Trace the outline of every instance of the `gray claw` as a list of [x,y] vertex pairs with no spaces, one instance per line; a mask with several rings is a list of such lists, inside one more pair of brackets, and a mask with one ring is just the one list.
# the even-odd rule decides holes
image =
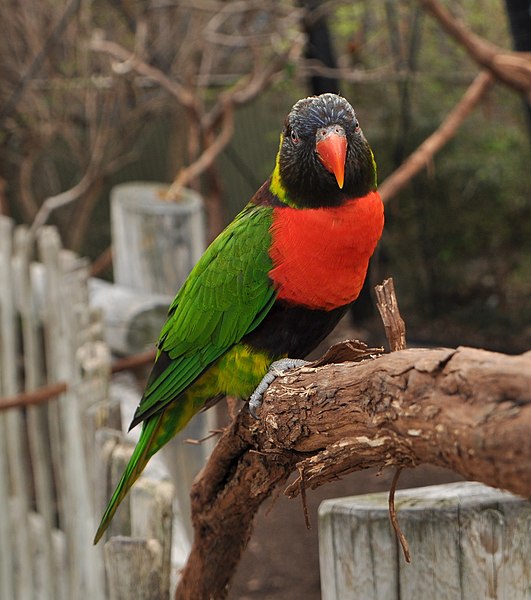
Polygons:
[[264,376],[252,394],[249,399],[249,412],[253,418],[258,419],[257,412],[262,403],[263,397],[271,383],[279,376],[284,374],[287,371],[301,367],[309,362],[301,359],[285,358],[273,362],[270,366],[268,371]]

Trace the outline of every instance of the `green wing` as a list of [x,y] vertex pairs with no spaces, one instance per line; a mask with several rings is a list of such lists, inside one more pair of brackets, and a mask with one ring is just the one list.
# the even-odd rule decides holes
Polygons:
[[268,249],[272,240],[269,231],[272,215],[272,208],[252,205],[246,207],[209,247],[194,268],[169,308],[169,317],[162,330],[159,341],[157,359],[142,399],[134,417],[131,427],[162,409],[188,387],[208,366],[245,335],[257,327],[269,311],[275,299],[276,293],[268,277],[271,265]]

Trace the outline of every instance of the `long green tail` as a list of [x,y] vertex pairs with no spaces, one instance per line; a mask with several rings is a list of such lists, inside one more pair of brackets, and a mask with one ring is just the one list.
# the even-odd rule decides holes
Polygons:
[[159,432],[165,411],[161,411],[146,420],[143,427],[140,438],[125,470],[107,506],[94,539],[94,545],[98,542],[106,530],[118,507],[127,494],[133,484],[142,472],[153,453],[153,443]]
[[202,409],[208,401],[217,399],[225,392],[244,398],[249,396],[266,372],[272,359],[267,353],[255,351],[244,345],[237,344],[204,372],[200,378],[170,403],[144,420],[140,438],[105,511],[93,542],[98,542],[107,528],[117,509],[133,484],[143,471],[149,459],[177,433],[183,429],[194,415]]

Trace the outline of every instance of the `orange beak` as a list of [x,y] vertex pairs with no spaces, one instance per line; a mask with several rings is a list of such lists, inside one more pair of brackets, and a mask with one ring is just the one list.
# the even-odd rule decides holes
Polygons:
[[324,167],[329,171],[334,174],[339,188],[342,189],[344,182],[344,174],[346,157],[347,143],[345,132],[340,126],[335,125],[330,127],[318,130],[317,134],[316,149],[319,158]]

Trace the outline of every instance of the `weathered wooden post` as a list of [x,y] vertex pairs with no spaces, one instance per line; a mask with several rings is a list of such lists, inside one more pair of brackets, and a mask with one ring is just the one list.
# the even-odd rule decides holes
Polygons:
[[112,536],[104,547],[109,596],[109,600],[128,600],[132,598],[156,600],[168,600],[170,594],[172,530],[172,503],[174,492],[172,484],[167,481],[147,478],[142,476],[131,491],[129,514],[131,529],[131,537],[119,536]]
[[[195,191],[184,189],[180,202],[169,202],[162,199],[167,186],[155,183],[134,183],[121,184],[114,188],[111,197],[111,211],[115,284],[143,294],[155,294],[159,298],[166,296],[168,306],[205,248],[205,231],[202,199]],[[167,445],[163,453],[177,493],[180,514],[184,516],[183,523],[185,529],[182,533],[185,538],[191,539],[189,496],[192,480],[203,465],[212,447],[212,443],[191,446],[184,443],[185,438],[202,439],[216,426],[214,411],[209,411],[196,416],[188,427]],[[159,322],[159,330],[166,315]]]
[[[19,412],[10,411],[6,414],[0,414],[0,501],[2,505],[0,520],[0,537],[1,563],[5,560],[5,565],[0,564],[0,592],[10,597],[30,598],[32,590],[32,575],[30,559],[30,538],[28,518],[29,496],[28,470],[24,452],[25,451],[22,416]],[[18,335],[16,321],[17,314],[13,296],[14,280],[12,264],[13,244],[13,222],[6,217],[0,216],[0,396],[13,394],[18,391],[17,364]],[[11,537],[14,541],[14,548],[7,543]],[[14,501],[10,502],[10,496]]]
[[68,382],[67,390],[59,396],[57,403],[49,415],[50,428],[53,447],[51,454],[55,456],[58,480],[62,482],[59,500],[59,521],[66,534],[70,592],[97,600],[104,597],[103,566],[101,551],[92,545],[93,532],[96,526],[89,466],[89,458],[86,454],[86,440],[83,434],[83,414],[90,404],[102,399],[92,394],[85,399],[80,392],[84,386],[84,380],[81,359],[86,350],[85,345],[88,341],[86,329],[89,325],[87,281],[88,275],[88,262],[63,249],[57,231],[50,226],[39,230],[38,243],[39,253],[45,268],[44,338],[47,361],[48,380],[53,383]]
[[133,182],[116,186],[111,193],[111,209],[114,277],[115,283],[143,292],[149,292],[173,297],[204,250],[205,246],[205,232],[202,199],[194,190],[183,189],[180,202],[169,202],[162,199],[167,186],[161,184],[142,182]]
[[407,565],[397,542],[388,516],[388,494],[382,493],[324,501],[319,509],[319,523],[321,583],[323,600],[390,600],[402,598],[428,598],[432,600],[475,600],[492,599],[529,600],[531,596],[531,503],[514,495],[473,482],[465,482],[398,491],[395,498],[399,522],[409,544],[412,563]]

